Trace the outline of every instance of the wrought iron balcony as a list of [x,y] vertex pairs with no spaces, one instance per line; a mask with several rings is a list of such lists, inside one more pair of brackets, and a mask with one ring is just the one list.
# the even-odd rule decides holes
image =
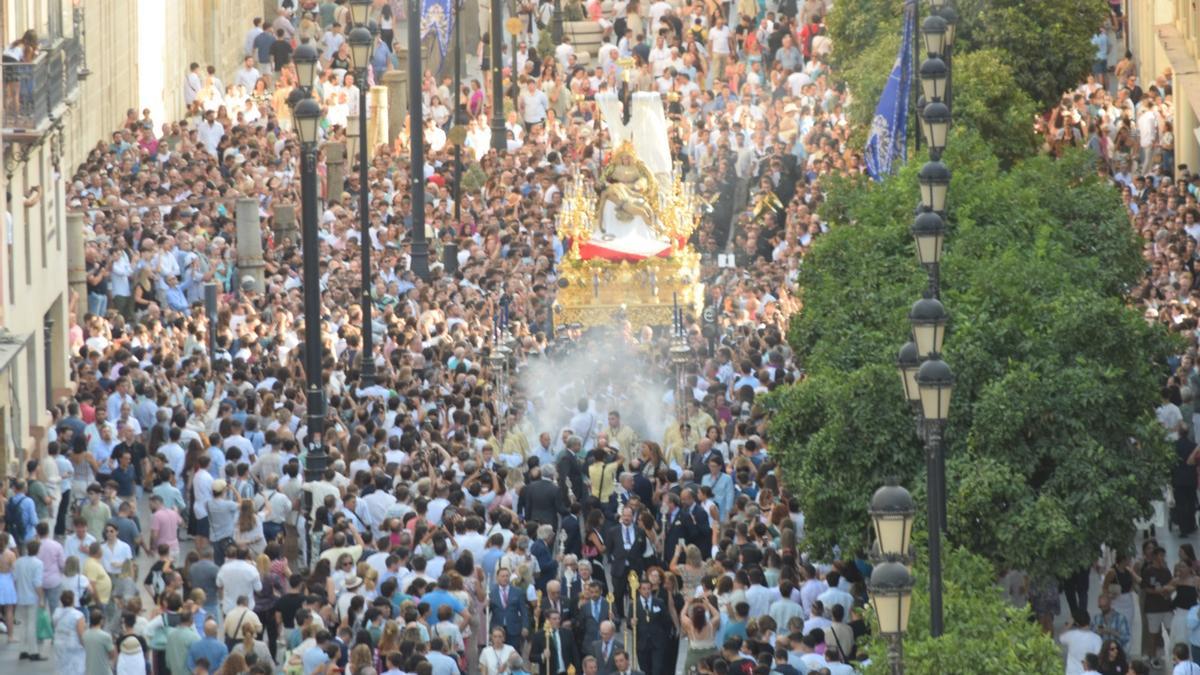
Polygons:
[[2,64],[3,86],[3,111],[2,125],[4,135],[36,135],[46,132],[51,126],[51,116],[59,106],[76,94],[83,57],[82,45],[77,38],[60,39],[48,49],[39,52],[36,58],[30,63],[16,63],[6,62]]

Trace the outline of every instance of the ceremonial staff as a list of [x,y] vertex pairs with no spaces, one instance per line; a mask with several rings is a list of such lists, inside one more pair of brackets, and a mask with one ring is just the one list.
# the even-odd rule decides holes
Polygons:
[[637,669],[637,606],[638,608],[637,595],[639,586],[639,582],[637,573],[631,570],[628,574],[628,581],[630,602],[632,609],[631,615],[632,641],[632,647],[627,643],[627,650],[633,668]]

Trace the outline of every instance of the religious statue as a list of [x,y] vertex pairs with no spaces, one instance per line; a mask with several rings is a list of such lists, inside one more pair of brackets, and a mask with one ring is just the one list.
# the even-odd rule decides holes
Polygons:
[[[643,162],[638,159],[632,144],[627,141],[616,150],[602,175],[605,185],[600,197],[599,212],[603,213],[604,204],[611,202],[614,206],[617,219],[622,222],[627,223],[635,218],[642,218],[646,227],[656,232],[655,206],[657,199],[657,181]],[[611,239],[612,235],[601,222],[606,239]]]

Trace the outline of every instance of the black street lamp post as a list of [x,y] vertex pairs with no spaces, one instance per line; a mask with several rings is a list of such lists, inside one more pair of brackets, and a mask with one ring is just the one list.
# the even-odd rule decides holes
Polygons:
[[[919,66],[920,83],[918,149],[923,136],[929,147],[930,160],[919,169],[920,203],[911,229],[919,263],[926,269],[928,280],[924,298],[915,302],[910,313],[911,340],[901,348],[897,361],[906,400],[914,412],[918,436],[923,442],[926,459],[930,613],[930,636],[937,638],[944,634],[942,563],[942,539],[947,524],[943,434],[955,379],[950,367],[940,358],[948,316],[940,300],[940,267],[946,228],[948,188],[952,177],[949,168],[941,161],[946,146],[951,118],[950,83],[950,56],[957,14],[942,0],[927,0],[931,11],[921,25],[923,40],[914,47],[919,55],[922,44],[928,57]],[[907,602],[900,598],[911,589],[911,578],[905,579],[906,569],[894,561],[878,566],[871,580],[873,601],[877,606],[882,633],[897,642],[907,620]],[[893,673],[902,672],[898,648],[888,654]],[[879,598],[890,599],[887,607],[889,626],[885,626],[884,608],[879,605]]]
[[425,214],[423,124],[420,15],[422,4],[421,0],[410,0],[408,28],[408,70],[410,125],[410,145],[411,209],[411,269],[418,278],[425,280],[429,277],[428,248],[425,230]]
[[360,251],[362,334],[359,380],[362,389],[374,385],[375,377],[371,288],[373,283],[371,259],[371,247],[369,201],[370,189],[368,171],[367,79],[368,69],[374,38],[366,20],[372,0],[352,0],[351,7],[355,27],[348,36],[354,69],[359,92],[359,126],[358,147]]
[[878,489],[872,498],[869,509],[875,540],[872,557],[876,563],[867,586],[882,636],[889,640],[888,659],[892,675],[903,675],[902,650],[902,638],[906,632],[911,609],[911,595],[913,580],[907,566],[912,562],[911,541],[915,512],[915,505],[910,493],[890,480],[887,485]]
[[[462,53],[462,43],[460,23],[463,0],[456,0],[454,6],[454,38],[455,42],[454,57],[454,76],[453,81],[454,95],[452,131],[459,135],[465,130],[465,116],[462,111],[461,95]],[[461,190],[462,168],[462,152],[463,138],[459,137],[453,140],[455,148],[453,185],[454,217],[455,229],[461,221]]]
[[[293,114],[295,130],[301,145],[301,201],[305,333],[304,365],[306,380],[306,401],[307,423],[305,466],[305,481],[320,481],[328,459],[323,446],[323,433],[326,410],[322,380],[322,360],[319,250],[316,163],[319,118],[321,114],[320,105],[309,95],[315,80],[317,53],[312,45],[302,44],[293,55],[300,87],[299,94],[293,100]],[[309,508],[306,513],[311,509],[311,493],[306,493]]]
[[490,62],[492,73],[492,89],[493,99],[491,121],[491,149],[502,152],[507,146],[504,117],[502,64],[503,54],[502,38],[503,30],[502,12],[504,4],[500,0],[491,0],[491,26],[489,35],[491,51]]
[[563,16],[561,4],[561,0],[554,0],[554,4],[552,22],[552,39],[554,44],[558,45],[562,43],[563,33]]

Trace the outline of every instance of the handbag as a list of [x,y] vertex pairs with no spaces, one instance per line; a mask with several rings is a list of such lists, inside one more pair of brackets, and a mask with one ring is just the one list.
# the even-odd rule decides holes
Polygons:
[[39,608],[38,611],[36,625],[36,637],[38,641],[52,640],[54,636],[54,630],[48,610],[45,608]]

